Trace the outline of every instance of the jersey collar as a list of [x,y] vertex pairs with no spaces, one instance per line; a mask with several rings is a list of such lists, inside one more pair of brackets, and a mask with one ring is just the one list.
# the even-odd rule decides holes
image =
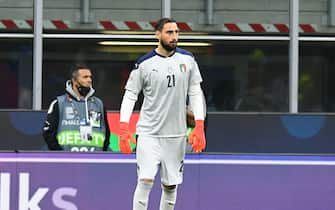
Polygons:
[[168,56],[166,56],[159,54],[156,50],[156,48],[154,51],[156,55],[161,56],[159,57],[165,58],[172,57],[176,52],[176,50],[172,51],[174,52]]

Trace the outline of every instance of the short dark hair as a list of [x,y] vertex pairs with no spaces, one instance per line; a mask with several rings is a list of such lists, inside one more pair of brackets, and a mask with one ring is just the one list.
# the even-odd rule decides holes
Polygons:
[[69,74],[69,78],[72,79],[77,79],[79,75],[79,73],[78,73],[80,69],[89,69],[90,71],[92,70],[88,67],[89,66],[83,63],[77,63],[73,65],[70,70]]
[[160,18],[162,19],[158,20],[155,26],[155,31],[161,31],[166,23],[176,23],[176,21],[174,19],[170,18]]

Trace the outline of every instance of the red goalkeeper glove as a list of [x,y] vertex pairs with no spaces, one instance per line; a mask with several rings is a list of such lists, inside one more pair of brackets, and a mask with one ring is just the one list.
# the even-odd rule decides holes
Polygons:
[[189,142],[192,146],[192,150],[195,152],[201,152],[205,149],[206,145],[206,141],[204,131],[204,120],[196,120],[195,123],[195,127],[191,134],[190,134],[189,138]]
[[129,140],[134,144],[136,144],[136,141],[129,129],[129,123],[125,122],[120,122],[120,130],[119,143],[120,151],[123,153],[129,154],[132,152],[132,148],[131,148]]

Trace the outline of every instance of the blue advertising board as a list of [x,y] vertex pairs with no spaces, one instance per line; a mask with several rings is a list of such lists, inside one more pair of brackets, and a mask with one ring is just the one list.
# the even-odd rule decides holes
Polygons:
[[[280,154],[335,154],[335,115],[309,114],[268,114],[246,113],[235,114],[221,113],[209,113],[207,130],[206,134],[207,142],[206,152],[211,153],[250,153],[257,154],[261,153]],[[44,111],[1,111],[0,114],[0,150],[15,151],[46,151],[47,147],[42,136],[42,129],[46,114]],[[111,133],[110,142],[111,140],[110,151],[115,152],[119,152],[118,143],[119,121],[118,123],[118,112],[108,112],[108,120],[110,125]],[[138,116],[132,118],[131,124],[132,132],[135,132],[135,127]],[[133,116],[139,114],[135,113]]]
[[[178,197],[176,210],[220,210],[224,209],[239,210],[333,210],[335,206],[335,157],[329,156],[275,156],[207,155],[188,155],[185,161],[184,183],[178,188]],[[7,210],[17,209],[22,210],[79,210],[114,210],[128,210],[132,208],[132,197],[136,182],[136,167],[134,155],[107,154],[63,153],[0,153],[0,210]],[[159,177],[157,177],[154,187],[151,193],[149,210],[154,210],[159,208],[160,192]]]

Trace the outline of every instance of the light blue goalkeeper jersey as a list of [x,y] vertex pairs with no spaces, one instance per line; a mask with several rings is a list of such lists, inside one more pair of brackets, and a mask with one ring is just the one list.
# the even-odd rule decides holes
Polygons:
[[161,56],[154,50],[141,57],[137,62],[128,79],[125,89],[138,95],[143,90],[144,100],[141,108],[139,120],[137,124],[136,131],[137,135],[144,135],[162,137],[170,137],[185,136],[187,131],[186,122],[186,99],[190,85],[194,84],[198,84],[202,82],[202,78],[197,64],[192,54],[184,49],[177,48],[174,54],[168,57]]

